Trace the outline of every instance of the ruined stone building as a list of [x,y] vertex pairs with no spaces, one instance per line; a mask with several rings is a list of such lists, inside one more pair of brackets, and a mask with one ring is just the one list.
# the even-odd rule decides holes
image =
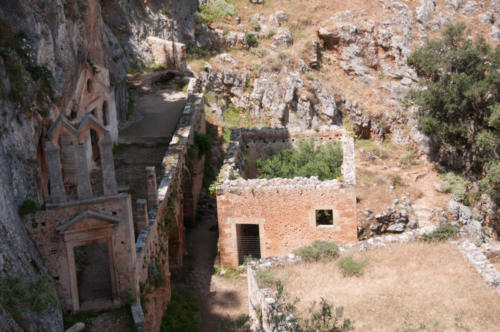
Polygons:
[[[131,298],[137,299],[133,311],[136,325],[149,331],[157,331],[170,298],[170,266],[182,265],[185,249],[184,218],[194,218],[203,179],[203,156],[188,160],[188,148],[194,144],[194,132],[205,132],[204,113],[202,95],[195,93],[196,79],[191,79],[188,88],[187,104],[163,159],[164,172],[157,175],[154,167],[147,167],[146,172],[147,199],[139,199],[133,203],[129,193],[118,188],[113,157],[113,140],[110,130],[91,111],[84,114],[78,122],[71,121],[62,114],[50,127],[43,145],[43,172],[41,180],[46,187],[45,209],[24,216],[26,229],[36,245],[49,272],[56,282],[57,294],[65,311],[100,310],[121,305]],[[142,297],[149,299],[142,303],[138,300]],[[136,204],[135,217],[132,207]]]
[[[333,241],[343,245],[357,240],[354,150],[353,139],[345,134],[341,128],[318,132],[312,131],[297,133],[290,132],[286,129],[268,129],[252,130],[239,129],[232,132],[230,144],[219,179],[221,183],[216,189],[221,264],[235,267],[243,262],[246,256],[257,258],[287,254],[302,246],[311,244],[315,240]],[[336,180],[321,181],[316,178],[272,179],[256,179],[256,160],[265,157],[269,149],[278,150],[293,147],[297,140],[311,138],[318,142],[341,140],[343,150],[342,181]]]
[[[109,307],[114,301],[136,292],[133,272],[135,261],[135,250],[133,220],[130,195],[118,192],[112,150],[113,143],[110,132],[90,113],[86,113],[75,128],[62,114],[51,127],[44,145],[48,172],[46,209],[30,216],[27,223],[27,229],[38,248],[46,264],[57,284],[59,297],[64,308],[74,311]],[[101,303],[93,303],[97,298]]]

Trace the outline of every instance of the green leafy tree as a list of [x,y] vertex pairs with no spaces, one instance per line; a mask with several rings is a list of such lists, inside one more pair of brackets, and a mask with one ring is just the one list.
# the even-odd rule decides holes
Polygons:
[[[467,174],[487,178],[489,170],[494,170],[500,155],[500,45],[493,50],[482,37],[474,39],[469,36],[463,23],[448,25],[440,40],[432,40],[414,52],[408,59],[408,64],[415,68],[422,80],[422,89],[412,91],[410,97],[419,107],[420,129],[433,140],[441,152],[455,150],[462,160],[460,167]],[[484,181],[491,193],[495,190],[494,179]],[[444,166],[457,167],[457,163],[447,163],[447,160],[441,160]]]

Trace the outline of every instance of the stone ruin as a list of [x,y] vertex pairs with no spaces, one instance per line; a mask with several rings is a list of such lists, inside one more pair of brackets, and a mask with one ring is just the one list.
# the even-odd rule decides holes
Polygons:
[[[133,203],[126,188],[118,188],[113,157],[113,138],[109,127],[103,123],[102,114],[89,111],[72,121],[62,115],[53,123],[40,147],[40,171],[45,200],[44,209],[24,216],[26,229],[39,251],[46,267],[55,281],[57,293],[64,311],[101,310],[123,305],[131,298],[137,299],[132,306],[132,315],[138,330],[158,331],[165,311],[170,301],[170,267],[181,265],[185,254],[184,216],[194,218],[203,177],[204,156],[189,161],[189,168],[186,160],[189,148],[194,142],[194,132],[205,133],[203,96],[196,92],[197,79],[189,79],[187,102],[162,162],[163,173],[157,176],[153,166],[146,169],[147,199],[139,199]],[[148,299],[141,303],[140,298]]]
[[[246,257],[260,258],[281,255],[317,240],[332,241],[341,244],[347,244],[357,240],[354,147],[353,139],[347,135],[342,128],[329,128],[325,130],[293,132],[283,128],[254,130],[238,129],[232,132],[227,154],[219,178],[219,184],[216,189],[219,230],[219,246],[222,265],[237,266],[243,263]],[[343,153],[342,176],[344,181],[334,180],[320,181],[317,177],[286,179],[281,178],[265,179],[253,179],[256,175],[256,160],[265,157],[268,149],[279,150],[292,147],[300,140],[309,138],[322,142],[338,140],[342,143]],[[330,219],[324,222],[318,218],[318,211],[329,211]]]

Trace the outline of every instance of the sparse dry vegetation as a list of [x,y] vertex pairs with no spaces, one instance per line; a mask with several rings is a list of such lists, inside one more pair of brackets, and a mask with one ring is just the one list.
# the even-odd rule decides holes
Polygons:
[[[371,250],[363,253],[355,252],[348,253],[357,261],[370,259],[361,276],[354,278],[346,278],[339,267],[331,262],[308,262],[271,270],[273,275],[283,281],[285,288],[292,298],[296,297],[302,299],[297,305],[298,311],[305,311],[316,300],[321,297],[343,307],[345,315],[354,320],[356,331],[433,331],[432,326],[439,326],[438,331],[466,331],[456,326],[466,327],[473,331],[496,331],[500,323],[500,299],[494,291],[488,287],[477,273],[451,243],[430,244],[419,242]],[[430,329],[418,330],[421,325]]]

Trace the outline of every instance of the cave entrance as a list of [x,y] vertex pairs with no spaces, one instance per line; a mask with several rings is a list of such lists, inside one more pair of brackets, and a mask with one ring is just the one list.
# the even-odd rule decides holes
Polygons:
[[97,242],[89,245],[79,246],[74,248],[75,265],[77,280],[80,308],[92,307],[93,303],[100,302],[105,302],[112,301],[112,294],[113,294],[108,246],[106,242]]
[[260,259],[261,257],[260,243],[259,224],[237,224],[236,227],[237,234],[238,252],[238,264],[240,265],[244,263],[245,259],[251,257],[251,258]]

